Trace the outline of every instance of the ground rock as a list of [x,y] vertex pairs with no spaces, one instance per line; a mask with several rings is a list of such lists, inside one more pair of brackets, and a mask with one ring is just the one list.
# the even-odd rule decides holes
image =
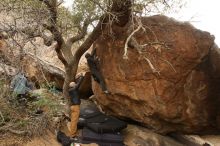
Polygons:
[[124,144],[128,146],[182,146],[184,145],[174,140],[169,137],[163,136],[155,133],[145,128],[137,126],[132,125],[128,125],[128,127],[124,130],[123,131],[124,140]]

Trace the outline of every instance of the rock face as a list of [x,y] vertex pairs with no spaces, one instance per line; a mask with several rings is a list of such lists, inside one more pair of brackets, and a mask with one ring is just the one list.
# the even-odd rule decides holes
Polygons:
[[53,65],[48,62],[41,60],[40,59],[30,55],[30,54],[25,56],[24,57],[21,62],[23,66],[23,69],[26,74],[29,78],[31,80],[37,85],[44,84],[52,84],[56,87],[60,89],[62,89],[63,84],[64,80],[64,71],[60,68]]
[[88,99],[92,94],[93,96],[91,81],[91,74],[90,72],[86,72],[84,75],[84,78],[79,88],[79,91],[80,99]]
[[[128,47],[128,60],[123,59],[124,47],[127,38],[132,31],[128,32],[130,24],[124,27],[113,26],[112,30],[115,37],[107,36],[107,29],[105,35],[97,40],[95,44],[97,55],[100,59],[100,65],[101,71],[105,79],[108,90],[112,93],[108,95],[103,94],[98,84],[93,81],[93,90],[99,103],[105,111],[111,114],[137,121],[146,126],[160,133],[166,133],[176,131],[186,133],[212,133],[216,131],[220,120],[219,116],[219,98],[220,84],[218,80],[219,76],[213,75],[220,70],[218,66],[212,64],[220,61],[219,56],[214,53],[217,49],[211,49],[214,44],[214,37],[207,32],[196,29],[188,23],[181,23],[164,16],[159,15],[141,19],[146,31],[139,30],[134,36],[139,44],[143,45],[142,54],[138,54],[137,47]],[[214,56],[216,59],[209,59]]]
[[[57,88],[62,89],[63,84],[64,80],[64,67],[60,60],[58,58],[54,49],[55,45],[55,43],[54,43],[49,47],[48,47],[43,44],[43,40],[39,38],[36,38],[34,44],[28,43],[24,46],[24,50],[25,54],[21,62],[19,59],[19,49],[17,48],[10,49],[10,47],[6,45],[5,41],[1,40],[0,41],[0,56],[4,66],[3,67],[0,63],[0,74],[14,75],[17,71],[16,69],[20,64],[23,68],[23,70],[33,82],[35,82],[37,86],[44,84],[52,84]],[[84,55],[80,61],[79,66],[78,73],[80,73],[88,71],[88,69]],[[89,95],[84,95],[85,94],[88,94],[84,92],[82,97],[89,97],[92,92],[91,89],[91,83],[87,84],[82,90],[82,92],[86,91],[87,89]],[[88,81],[86,82],[91,82],[90,77],[87,76]]]

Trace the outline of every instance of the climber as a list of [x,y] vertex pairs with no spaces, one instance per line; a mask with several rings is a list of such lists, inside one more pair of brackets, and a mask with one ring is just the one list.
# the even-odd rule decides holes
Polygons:
[[98,64],[98,58],[99,57],[95,56],[95,48],[91,54],[87,53],[85,56],[87,60],[88,65],[92,75],[93,79],[100,84],[101,88],[104,93],[108,94],[109,92],[106,87],[106,85],[103,77],[99,69]]
[[80,111],[80,104],[81,102],[79,96],[79,88],[81,83],[82,83],[84,76],[81,75],[78,79],[77,83],[73,82],[70,83],[69,86],[70,87],[69,92],[70,99],[71,103],[70,108],[70,117],[71,119],[70,126],[68,126],[70,133],[70,137],[74,139],[75,140],[77,140],[77,125],[79,117]]

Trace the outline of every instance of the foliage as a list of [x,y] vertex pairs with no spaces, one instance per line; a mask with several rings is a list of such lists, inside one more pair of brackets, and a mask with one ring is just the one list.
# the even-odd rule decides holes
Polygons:
[[0,2],[1,4],[1,8],[0,6],[1,12],[1,13],[4,12],[8,14],[9,14],[15,18],[17,18],[14,20],[18,22],[16,23],[19,23],[25,26],[29,25],[27,24],[34,26],[37,24],[42,23],[48,19],[48,11],[44,5],[35,0],[3,0]]
[[143,15],[141,16],[146,16],[156,14],[164,14],[177,11],[183,7],[181,6],[184,6],[186,2],[185,0],[135,0],[133,6],[133,11],[136,12],[140,13]]
[[[60,103],[60,101],[58,97],[52,94],[46,90],[43,90],[43,92],[30,94],[33,97],[37,97],[32,101],[28,101],[28,103],[24,105],[23,104],[19,104],[17,103],[15,98],[1,97],[0,98],[0,107],[1,105],[0,114],[0,132],[5,135],[12,133],[18,135],[24,135],[28,137],[35,135],[36,136],[42,135],[46,131],[56,126],[53,120],[54,117],[58,116],[63,109],[64,107]],[[44,111],[44,112],[40,114],[36,114],[36,111],[40,109]]]
[[[97,5],[97,4],[90,0],[75,0],[73,6],[72,10],[72,14],[74,19],[74,23],[77,24],[82,24],[82,22],[86,19],[84,18],[90,17],[92,19],[96,17],[101,16],[103,13],[102,9],[98,6]],[[99,2],[101,6],[103,3],[103,0],[102,0]]]
[[[143,15],[141,16],[146,16],[159,13],[161,14],[165,14],[171,12],[177,11],[183,7],[186,3],[186,1],[184,0],[134,0],[132,5],[132,9],[134,13],[140,13]],[[73,15],[76,19],[81,20],[87,16],[89,15],[94,16],[100,16],[105,12],[109,12],[110,14],[110,7],[112,6],[113,0],[75,0],[73,6],[72,11]]]
[[44,83],[40,85],[40,88],[42,88],[46,89],[51,92],[54,93],[52,92],[56,92],[56,89],[55,82],[46,82],[48,83]]
[[37,109],[45,109],[46,107],[47,111],[47,114],[52,115],[57,114],[55,113],[60,112],[61,108],[60,104],[56,101],[58,100],[51,99],[48,97],[44,96],[40,96],[40,98],[36,101],[32,103],[36,110]]
[[[61,33],[62,31],[65,35],[77,33],[79,26],[82,26],[84,21],[88,16],[91,20],[95,19],[97,20],[103,13],[111,11],[109,9],[112,3],[112,0],[75,0],[71,9],[70,10],[60,5],[58,8],[58,23]],[[37,0],[2,0],[0,3],[2,6],[1,8],[0,6],[1,12],[4,11],[8,13],[13,11],[16,15],[16,19],[17,23],[22,23],[22,26],[27,26],[29,23],[32,27],[35,26],[40,26],[45,23],[48,23],[49,18],[49,12],[45,5]],[[184,5],[186,1],[178,0],[135,0],[132,8],[133,12],[140,13],[143,15],[148,15],[158,13],[165,13],[171,10],[176,10]]]
[[[14,20],[9,23],[12,27],[20,28],[21,26],[22,28],[27,27],[35,28],[37,30],[39,27],[43,32],[43,28],[42,25],[48,23],[49,23],[50,16],[49,11],[44,4],[40,2],[37,0],[2,0],[0,3],[3,7],[0,6],[1,13],[7,13]],[[76,31],[73,26],[74,26],[74,21],[72,15],[68,9],[62,6],[58,6],[58,24],[60,31],[64,33],[66,35],[69,33],[73,33]],[[0,23],[0,31],[2,26],[3,25],[5,24],[1,23]],[[7,27],[9,26],[4,26]]]
[[74,20],[74,19],[71,13],[67,8],[63,7],[59,7],[58,12],[58,25],[60,29],[60,30],[63,34],[64,35],[66,36],[64,37],[68,37],[68,35],[73,34],[75,33],[77,29],[76,30],[77,25],[75,25]]
[[[80,26],[82,26],[85,19],[89,17],[92,20],[97,20],[103,13],[108,12],[110,13],[110,8],[114,0],[75,0],[72,7],[70,10],[66,8],[59,4],[58,11],[58,25],[60,30],[66,37],[73,34],[77,34],[80,30]],[[24,27],[30,26],[33,27],[42,27],[42,25],[49,22],[50,16],[49,11],[43,3],[38,0],[2,0],[0,3],[0,7],[1,13],[4,12],[8,14],[12,15],[12,11],[14,14],[13,18],[16,22],[10,27],[18,27],[18,25]],[[185,1],[179,0],[134,0],[132,9],[134,13],[137,13],[143,15],[148,15],[158,13],[163,13],[167,12],[171,10],[176,10],[182,7],[185,3]],[[4,25],[0,23],[0,28]]]

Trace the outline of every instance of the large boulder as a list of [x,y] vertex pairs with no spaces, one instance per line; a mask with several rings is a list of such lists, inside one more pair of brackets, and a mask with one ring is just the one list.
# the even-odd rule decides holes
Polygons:
[[[162,133],[166,133],[175,131],[187,133],[212,133],[218,131],[219,111],[219,97],[220,85],[218,80],[218,76],[213,77],[213,72],[218,71],[218,67],[212,68],[211,62],[218,62],[219,57],[212,54],[218,49],[211,49],[214,44],[214,37],[208,33],[197,29],[188,23],[181,23],[164,16],[158,15],[142,19],[143,26],[145,27],[145,31],[142,29],[135,33],[134,37],[140,45],[146,46],[142,50],[140,55],[136,46],[128,47],[128,59],[123,59],[124,49],[126,40],[131,33],[131,24],[128,24],[124,27],[112,26],[112,31],[114,36],[108,34],[108,30],[105,31],[104,36],[99,38],[94,45],[96,49],[97,55],[100,59],[99,64],[106,83],[107,87],[111,94],[105,95],[101,90],[99,85],[93,81],[93,90],[98,102],[104,110],[110,114],[130,119],[139,122],[143,125],[153,129],[158,132]],[[215,56],[216,59],[210,59],[210,56]]]

